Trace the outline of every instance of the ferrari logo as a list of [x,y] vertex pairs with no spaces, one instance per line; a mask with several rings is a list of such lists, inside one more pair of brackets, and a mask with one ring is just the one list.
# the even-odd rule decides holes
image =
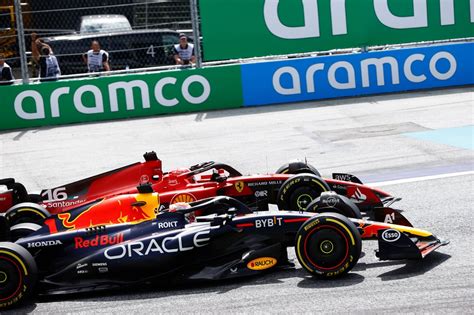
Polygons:
[[239,181],[235,183],[235,188],[239,194],[240,193],[243,191],[243,190],[245,186],[244,182],[243,181]]

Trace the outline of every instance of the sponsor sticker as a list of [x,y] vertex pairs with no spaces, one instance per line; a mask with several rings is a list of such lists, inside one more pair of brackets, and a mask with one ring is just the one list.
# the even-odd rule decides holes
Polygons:
[[240,193],[244,190],[245,186],[245,183],[242,181],[237,181],[234,185],[235,188],[238,193]]
[[338,203],[338,199],[336,197],[332,196],[329,197],[323,200],[323,204],[325,204],[329,207],[330,207],[334,208],[337,204]]
[[362,203],[366,201],[367,200],[367,196],[361,192],[359,188],[356,188],[355,192],[354,193],[350,198],[351,198],[353,202],[358,203]]
[[163,222],[158,222],[157,225],[158,228],[161,229],[176,228],[178,225],[178,221],[167,221]]
[[282,224],[282,218],[280,217],[275,217],[271,218],[259,219],[255,220],[255,228],[259,229],[260,228],[270,228],[276,226],[281,226]]
[[393,229],[384,230],[381,236],[384,241],[389,242],[396,242],[401,236],[401,232],[397,230]]
[[62,242],[59,240],[50,240],[46,241],[40,241],[27,243],[27,247],[30,248],[48,247],[49,246],[62,245]]
[[197,199],[195,196],[189,193],[182,193],[174,196],[171,201],[170,204],[181,203],[179,202],[190,203],[196,201]]
[[256,191],[254,194],[256,198],[263,198],[268,197],[268,191],[266,190],[262,190],[264,191]]
[[123,233],[120,233],[113,236],[105,235],[100,236],[98,235],[94,238],[85,240],[84,238],[80,237],[76,237],[74,238],[75,246],[76,249],[93,247],[111,245],[122,243],[124,241],[124,237]]
[[146,256],[157,253],[162,254],[176,253],[181,252],[190,251],[194,249],[208,245],[210,239],[209,235],[211,231],[207,230],[198,232],[191,236],[186,237],[180,234],[173,236],[158,238],[154,238],[149,240],[129,242],[125,244],[122,244],[106,249],[104,253],[105,258],[109,260],[122,259],[124,258]]
[[277,263],[277,259],[270,257],[260,257],[262,258],[258,258],[251,261],[247,264],[247,268],[252,270],[256,270],[256,271],[268,269],[276,265]]

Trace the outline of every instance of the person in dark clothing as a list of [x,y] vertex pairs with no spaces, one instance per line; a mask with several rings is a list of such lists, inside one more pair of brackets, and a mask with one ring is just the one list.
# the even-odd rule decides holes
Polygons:
[[42,47],[40,61],[39,59],[40,69],[40,75],[41,81],[53,81],[57,80],[61,73],[59,65],[56,56],[52,55],[48,47]]
[[1,54],[0,56],[0,83],[1,85],[5,85],[12,84],[14,79],[11,68],[5,61],[3,56]]

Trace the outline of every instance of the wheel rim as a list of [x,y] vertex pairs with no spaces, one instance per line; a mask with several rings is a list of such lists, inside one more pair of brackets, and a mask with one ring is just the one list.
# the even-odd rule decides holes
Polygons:
[[304,243],[304,252],[310,263],[315,267],[322,270],[330,270],[338,268],[345,262],[349,254],[349,243],[346,235],[336,228],[330,225],[323,225],[318,228],[311,231],[307,236]]
[[300,187],[293,192],[290,198],[290,204],[291,210],[304,211],[305,211],[312,201],[318,197],[321,193],[321,192],[311,188],[307,187]]
[[299,211],[300,210],[305,210],[310,203],[312,202],[313,198],[308,194],[303,194],[297,197],[296,203]]
[[23,276],[19,267],[13,260],[7,257],[0,256],[0,280],[4,281],[0,281],[0,301],[8,300],[17,295],[21,288],[21,285],[23,280]]
[[322,253],[327,255],[332,253],[334,250],[334,245],[332,241],[328,240],[323,240],[320,244],[320,249]]
[[8,276],[4,271],[0,271],[0,284],[2,284],[6,282],[8,278]]

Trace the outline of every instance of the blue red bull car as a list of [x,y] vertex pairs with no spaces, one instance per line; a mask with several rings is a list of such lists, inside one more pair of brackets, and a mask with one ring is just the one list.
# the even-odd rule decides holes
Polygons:
[[[296,211],[283,211],[273,210],[254,212],[247,206],[234,198],[221,196],[188,203],[173,204],[168,210],[160,207],[159,197],[150,185],[140,185],[136,193],[118,195],[95,203],[76,213],[59,213],[48,218],[42,224],[22,223],[11,227],[7,218],[0,216],[0,308],[14,307],[29,300],[34,292],[42,294],[69,293],[117,288],[148,283],[166,284],[180,282],[221,280],[245,277],[294,266],[287,256],[287,247],[294,247],[300,266],[316,278],[333,278],[342,276],[352,269],[361,255],[362,240],[377,239],[379,247],[377,255],[381,260],[402,259],[421,259],[446,243],[429,232],[414,228],[400,213],[391,224],[346,217],[339,214],[345,207],[356,208],[350,199],[332,192],[324,192],[315,200],[320,213]],[[109,222],[96,221],[95,213],[113,212]]]
[[[360,218],[364,216],[374,219],[380,220],[382,215],[391,220],[383,210],[395,201],[399,200],[380,190],[365,186],[355,175],[336,173],[330,178],[322,178],[316,168],[304,162],[292,162],[284,165],[273,174],[263,175],[243,175],[232,167],[223,163],[208,162],[181,169],[166,172],[162,170],[162,162],[153,151],[144,155],[145,162],[137,163],[68,184],[49,189],[42,190],[40,194],[29,194],[23,185],[10,178],[0,180],[0,186],[7,187],[0,195],[0,213],[3,212],[12,225],[25,222],[39,222],[53,214],[91,207],[95,210],[94,204],[114,196],[137,193],[136,185],[140,183],[150,183],[154,191],[160,193],[160,201],[163,208],[178,202],[191,202],[215,196],[230,196],[244,203],[252,210],[268,210],[269,203],[276,204],[282,209],[315,211],[313,202],[322,192],[333,191],[352,200],[358,207],[345,209],[340,212],[349,217]],[[62,217],[66,226],[73,225],[74,216],[66,214]],[[112,217],[103,220],[119,221],[130,216],[125,215],[119,218]],[[109,215],[105,211],[104,216]]]

